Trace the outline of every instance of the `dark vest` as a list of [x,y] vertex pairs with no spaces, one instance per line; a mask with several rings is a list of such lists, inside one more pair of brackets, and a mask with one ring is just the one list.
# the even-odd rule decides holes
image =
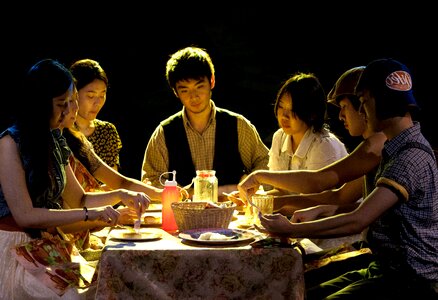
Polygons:
[[[245,168],[238,149],[237,117],[231,115],[227,112],[216,107],[216,122],[215,145],[213,165],[219,185],[233,184],[237,184],[245,173]],[[188,141],[183,123],[182,112],[179,113],[162,122],[162,124],[169,157],[169,171],[176,170],[176,179],[179,185],[184,186],[188,185],[196,175],[196,171],[192,159]]]

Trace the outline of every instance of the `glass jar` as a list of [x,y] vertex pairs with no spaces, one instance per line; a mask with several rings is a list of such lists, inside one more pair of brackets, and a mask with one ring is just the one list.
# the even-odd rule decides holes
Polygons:
[[214,170],[197,170],[196,173],[197,176],[194,180],[194,190],[193,201],[206,202],[218,202],[218,180],[215,175],[216,171]]

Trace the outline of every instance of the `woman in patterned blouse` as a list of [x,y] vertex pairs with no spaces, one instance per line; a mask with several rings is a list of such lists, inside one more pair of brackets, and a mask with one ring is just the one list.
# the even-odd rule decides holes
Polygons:
[[76,81],[76,85],[79,93],[79,111],[77,117],[76,124],[78,128],[87,138],[91,142],[96,153],[105,163],[116,170],[120,168],[119,154],[122,147],[121,139],[114,124],[110,122],[97,119],[97,116],[105,103],[108,86],[108,78],[104,70],[97,61],[90,59],[82,59],[75,62],[71,65],[70,69]]

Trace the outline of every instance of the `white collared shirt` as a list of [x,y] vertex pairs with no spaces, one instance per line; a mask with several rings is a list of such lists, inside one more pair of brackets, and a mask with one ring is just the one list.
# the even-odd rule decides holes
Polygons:
[[293,152],[291,138],[280,128],[273,134],[272,145],[269,152],[269,162],[268,164],[269,170],[315,170],[323,167],[348,155],[345,145],[332,133],[328,129],[323,129],[321,133],[314,133],[312,128],[308,129],[298,147],[295,153]]

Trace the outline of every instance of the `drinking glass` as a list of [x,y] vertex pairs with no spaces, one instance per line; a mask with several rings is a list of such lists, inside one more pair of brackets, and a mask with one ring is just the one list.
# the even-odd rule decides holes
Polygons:
[[[273,195],[263,194],[256,194],[252,196],[252,201],[254,205],[258,207],[262,215],[263,214],[271,214],[273,213],[274,201],[274,197]],[[257,209],[255,207],[251,206],[249,209],[253,219],[253,222],[258,225],[260,225],[260,220],[259,218]]]

